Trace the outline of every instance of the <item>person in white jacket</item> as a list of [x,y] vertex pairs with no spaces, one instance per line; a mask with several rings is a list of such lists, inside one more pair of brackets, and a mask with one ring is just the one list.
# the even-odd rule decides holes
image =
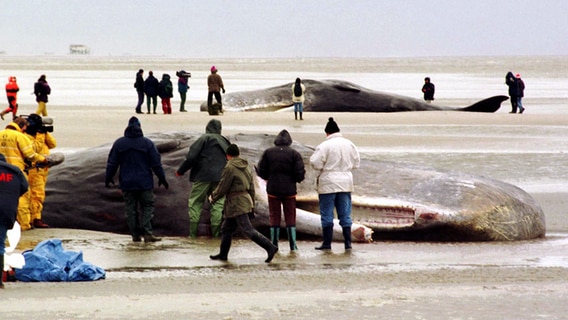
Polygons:
[[351,194],[354,190],[352,170],[358,168],[360,164],[360,156],[356,146],[349,140],[343,137],[337,124],[331,116],[325,128],[326,140],[317,146],[313,154],[310,158],[310,163],[315,170],[319,171],[317,179],[317,189],[319,196],[319,203],[323,238],[323,242],[321,246],[314,248],[317,250],[330,250],[333,233],[333,229],[334,207],[337,211],[338,219],[343,231],[345,249],[351,249],[351,228],[352,224],[351,213],[352,209],[351,200]]

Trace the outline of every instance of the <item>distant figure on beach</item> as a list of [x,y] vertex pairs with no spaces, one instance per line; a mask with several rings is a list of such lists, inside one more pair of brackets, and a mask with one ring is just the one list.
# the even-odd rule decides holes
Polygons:
[[164,114],[172,114],[171,102],[171,98],[173,97],[173,85],[170,79],[170,75],[165,73],[164,73],[161,80],[159,84],[159,94],[161,101],[162,107]]
[[1,120],[4,120],[4,115],[11,112],[14,120],[17,116],[17,108],[18,110],[17,95],[19,88],[15,76],[10,76],[7,83],[5,87],[8,103],[8,107],[0,113]]
[[213,104],[212,102],[213,96],[214,96],[218,104],[220,105],[219,112],[223,114],[222,100],[220,92],[225,93],[225,90],[222,78],[218,73],[217,74],[218,70],[215,66],[211,66],[211,73],[208,77],[207,82],[208,88],[208,92],[207,105],[209,110]]
[[178,81],[177,85],[181,100],[180,103],[180,112],[188,112],[185,108],[186,96],[189,89],[188,78],[191,77],[191,73],[184,71],[186,70],[181,70],[176,72],[176,76],[178,77]]
[[513,114],[517,112],[518,103],[519,91],[519,87],[517,79],[514,74],[510,71],[506,74],[506,82],[505,82],[508,87],[508,95],[509,93],[512,109],[510,113],[514,113]]
[[[144,238],[144,242],[156,242],[162,239],[154,236],[152,226],[152,219],[154,215],[154,187],[153,172],[158,178],[158,186],[164,186],[167,191],[169,187],[161,161],[161,156],[154,143],[143,135],[139,118],[131,117],[124,132],[124,136],[115,141],[108,155],[105,177],[105,187],[110,188],[110,184],[114,185],[114,176],[119,170],[119,186],[122,191],[125,204],[125,210],[128,226],[132,237],[132,241],[139,242]],[[137,211],[140,206],[141,216]]]
[[317,172],[317,189],[319,196],[319,204],[323,237],[323,242],[321,246],[314,248],[317,250],[330,250],[333,236],[334,219],[334,209],[336,209],[337,214],[344,238],[344,246],[346,250],[351,249],[351,230],[352,222],[351,215],[352,207],[351,194],[354,190],[352,170],[360,167],[360,156],[356,146],[349,140],[343,137],[337,124],[331,116],[324,130],[326,134],[326,140],[317,146],[314,152],[310,158],[310,163]]
[[435,86],[431,81],[429,77],[425,77],[424,82],[425,82],[422,88],[422,92],[424,93],[424,100],[428,103],[432,103],[433,99],[434,101]]
[[135,110],[137,114],[142,114],[141,107],[144,101],[144,94],[145,96],[144,89],[144,81],[143,76],[144,70],[140,68],[136,75],[136,79],[134,85],[134,89],[135,87],[138,97],[138,101]]
[[38,107],[35,113],[42,116],[48,116],[46,105],[48,101],[48,96],[51,92],[51,88],[46,80],[46,75],[41,75],[37,82],[34,85],[34,93],[36,97],[36,102],[38,103]]
[[[181,177],[189,170],[191,169],[189,179],[192,184],[188,202],[189,210],[189,236],[193,238],[197,237],[198,226],[205,201],[211,193],[217,186],[221,177],[221,173],[227,162],[226,151],[230,144],[229,140],[225,137],[221,135],[222,127],[222,123],[216,119],[212,119],[206,124],[205,134],[201,135],[196,142],[191,145],[184,161],[176,171],[176,176]],[[210,205],[211,223],[211,232],[214,238],[219,236],[222,219],[222,214],[224,203],[224,198],[217,198],[215,204]]]
[[227,163],[222,172],[220,182],[209,197],[210,203],[215,203],[217,200],[225,198],[223,214],[224,218],[221,228],[221,235],[220,252],[216,255],[211,255],[209,259],[227,261],[228,255],[232,240],[232,236],[239,228],[244,234],[244,235],[261,247],[266,250],[268,256],[265,262],[267,263],[271,262],[278,249],[271,241],[255,229],[250,222],[249,214],[254,215],[255,186],[252,173],[247,160],[240,158],[240,150],[236,144],[231,144],[227,149]]
[[2,275],[4,266],[5,243],[7,235],[7,231],[12,229],[14,226],[18,209],[19,198],[27,192],[28,188],[28,183],[22,171],[17,167],[7,163],[4,155],[0,153],[0,203],[2,204],[0,207],[0,289],[4,289],[4,285],[2,281]]
[[275,137],[274,146],[265,150],[262,155],[257,167],[257,172],[258,176],[267,181],[266,190],[268,197],[270,232],[271,240],[274,245],[278,247],[279,234],[280,230],[282,210],[284,213],[287,234],[291,251],[297,250],[296,239],[296,198],[297,188],[296,184],[302,182],[305,176],[305,169],[303,159],[299,152],[291,147],[292,139],[288,131],[284,129]]
[[306,89],[300,78],[296,78],[294,85],[292,87],[292,99],[294,106],[294,110],[295,120],[298,120],[298,112],[300,116],[300,120],[303,120],[303,104],[305,100],[305,91]]
[[157,99],[159,88],[159,83],[158,79],[153,76],[153,71],[149,71],[149,74],[147,78],[144,83],[144,91],[146,95],[147,103],[147,114],[151,114],[151,103],[153,106],[153,114],[156,114],[157,104]]
[[524,92],[525,86],[524,82],[521,78],[521,76],[518,72],[515,77],[516,77],[517,84],[518,88],[517,105],[519,109],[519,113],[522,114],[525,110],[525,109],[522,103],[522,99],[524,96]]

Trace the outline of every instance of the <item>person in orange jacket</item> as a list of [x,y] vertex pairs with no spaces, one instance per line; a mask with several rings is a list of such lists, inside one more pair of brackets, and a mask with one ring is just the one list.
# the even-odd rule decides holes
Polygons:
[[17,111],[18,107],[17,100],[17,94],[19,90],[19,87],[16,80],[16,76],[10,76],[7,83],[5,87],[9,106],[4,110],[0,114],[1,119],[4,120],[4,115],[8,113],[12,112],[14,120],[17,116]]

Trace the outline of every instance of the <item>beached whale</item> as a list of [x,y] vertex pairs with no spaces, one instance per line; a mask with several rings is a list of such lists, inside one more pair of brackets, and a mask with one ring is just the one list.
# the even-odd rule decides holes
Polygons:
[[[354,171],[356,190],[353,195],[353,220],[374,230],[373,239],[394,239],[463,241],[522,240],[545,236],[545,219],[541,208],[529,194],[515,186],[499,181],[457,172],[442,171],[430,168],[362,159],[360,168]],[[66,162],[51,169],[47,185],[43,219],[53,227],[95,230],[128,234],[121,191],[117,188],[104,188],[105,167],[111,143],[66,155]],[[147,134],[156,144],[162,156],[162,162],[170,185],[169,190],[156,187],[154,228],[157,235],[188,236],[188,227],[187,200],[190,187],[187,175],[177,178],[174,173],[187,154],[188,147],[201,135],[181,132]],[[321,230],[318,211],[318,200],[314,185],[316,173],[309,165],[309,158],[314,148],[294,142],[293,146],[303,155],[307,170],[305,182],[299,183],[297,227],[299,234],[321,236]],[[239,134],[229,136],[230,141],[240,146],[242,156],[253,165],[257,163],[263,151],[273,145],[274,135],[255,134],[249,135]],[[258,180],[254,225],[260,228],[268,227],[267,199],[261,179]],[[354,238],[363,242],[370,232],[354,228]],[[342,238],[339,230],[335,239]]]
[[[304,111],[313,112],[394,112],[443,110],[494,113],[500,108],[502,102],[509,98],[503,95],[494,96],[480,101],[470,106],[459,108],[453,108],[433,105],[421,100],[409,97],[372,90],[346,81],[336,80],[302,80],[306,88],[305,101],[303,106]],[[293,106],[291,90],[293,82],[279,86],[264,89],[229,93],[223,96],[223,111],[275,111]],[[207,111],[207,103],[203,102],[200,107],[200,111]]]

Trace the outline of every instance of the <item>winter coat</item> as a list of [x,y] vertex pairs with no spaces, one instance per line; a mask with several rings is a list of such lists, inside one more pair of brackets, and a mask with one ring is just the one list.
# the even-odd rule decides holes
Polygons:
[[254,208],[254,203],[255,191],[252,173],[246,160],[238,157],[236,157],[229,160],[222,172],[221,178],[219,183],[211,195],[214,202],[225,196],[224,209],[223,213],[225,218],[233,218],[237,216],[253,212]]
[[310,158],[310,163],[315,170],[319,171],[317,182],[317,189],[319,194],[326,194],[340,192],[354,192],[352,169],[358,168],[360,164],[360,156],[356,146],[349,140],[343,137],[341,133],[337,132],[328,136],[325,141],[318,145]]
[[517,81],[517,79],[513,74],[512,72],[508,72],[506,76],[506,83],[508,87],[508,93],[510,97],[518,97],[519,93],[519,89]]
[[137,73],[136,76],[136,80],[134,84],[134,88],[135,88],[137,92],[144,92],[144,84],[145,82],[141,73]]
[[292,92],[292,101],[295,102],[302,102],[302,104],[305,100],[305,92],[306,88],[305,88],[304,84],[301,83],[300,85],[302,89],[302,95],[298,97],[294,95],[294,91],[295,83],[294,83],[291,88]]
[[158,95],[159,87],[159,80],[152,75],[149,75],[145,81],[144,84],[144,92],[147,96],[151,97],[155,97]]
[[182,175],[187,171],[191,169],[189,179],[192,183],[196,181],[203,182],[217,182],[220,180],[222,171],[227,162],[226,157],[226,151],[230,144],[229,140],[221,135],[221,130],[222,126],[220,121],[216,119],[211,119],[206,126],[206,133],[191,145],[184,161],[177,170],[177,173]]
[[292,139],[288,131],[282,130],[277,136],[274,141],[275,146],[265,150],[258,164],[258,175],[263,179],[267,180],[267,193],[274,196],[281,197],[295,196],[297,191],[296,183],[300,183],[304,180],[305,172],[304,162],[300,153],[291,147]]
[[189,88],[188,81],[188,76],[182,75],[185,74],[181,72],[177,72],[176,75],[178,75],[178,84],[177,82],[178,88],[178,92],[181,93],[185,93],[187,92]]
[[223,89],[224,89],[224,85],[221,76],[216,73],[211,73],[208,77],[207,81],[208,87],[208,92],[220,92],[222,88]]
[[144,136],[141,127],[133,124],[128,126],[125,130],[124,136],[115,141],[109,153],[106,168],[106,177],[107,181],[112,179],[120,167],[119,177],[120,189],[124,191],[139,191],[152,190],[154,186],[154,182],[152,172],[161,180],[165,180],[165,173],[161,163],[161,156],[153,142]]
[[429,83],[425,83],[422,88],[422,92],[424,93],[424,100],[434,100],[435,89],[435,85],[433,83],[427,82]]
[[[26,178],[22,171],[17,167],[6,162],[4,156],[0,153],[0,203],[2,204],[0,207],[0,224],[8,229],[12,229],[16,220],[19,198],[28,191],[28,183]],[[3,243],[0,247],[4,248]]]
[[40,154],[35,152],[33,142],[24,134],[19,126],[15,122],[11,122],[4,130],[0,131],[0,153],[4,155],[7,162],[17,167],[22,171],[26,168],[25,160],[31,163],[38,161],[43,162],[45,161],[45,157]]
[[164,74],[159,84],[159,94],[160,98],[164,99],[165,98],[172,98],[173,96],[173,85],[168,74]]
[[48,96],[51,92],[51,90],[49,85],[46,80],[39,79],[34,85],[34,93],[36,96],[36,102],[43,102],[47,103],[48,101]]
[[524,93],[525,85],[522,79],[518,77],[516,83],[517,81],[518,91],[518,97],[524,97]]
[[5,87],[6,92],[8,100],[9,102],[11,99],[16,100],[17,98],[17,94],[19,91],[19,87],[16,81],[16,78],[14,77],[10,77],[8,82]]

